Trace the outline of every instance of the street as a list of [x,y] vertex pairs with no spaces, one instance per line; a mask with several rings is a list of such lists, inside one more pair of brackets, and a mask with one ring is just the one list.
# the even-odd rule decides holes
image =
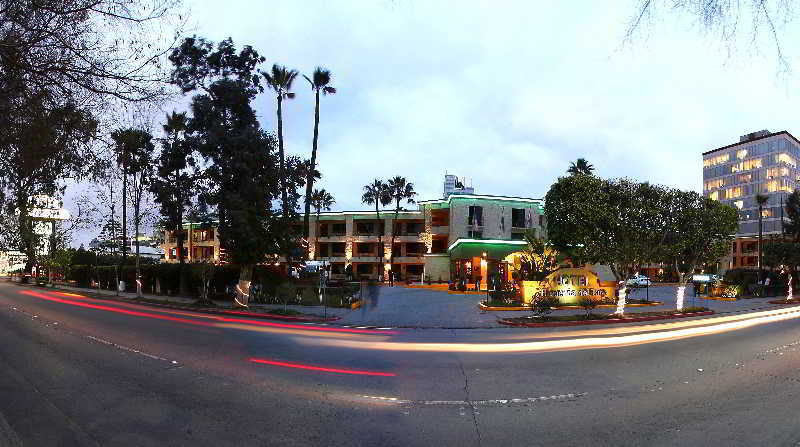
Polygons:
[[[800,434],[796,413],[800,396],[800,345],[799,316],[790,308],[781,309],[780,319],[669,341],[658,340],[629,346],[534,349],[512,349],[515,345],[549,340],[602,339],[683,328],[682,323],[708,328],[712,323],[685,322],[643,326],[542,329],[361,329],[330,325],[304,325],[218,316],[114,302],[0,281],[0,444],[45,445],[338,445],[462,445],[798,445]],[[510,347],[502,352],[492,352],[493,346]]]

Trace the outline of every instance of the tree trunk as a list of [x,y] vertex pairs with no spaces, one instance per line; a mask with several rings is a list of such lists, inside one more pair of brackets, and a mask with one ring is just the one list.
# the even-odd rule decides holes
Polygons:
[[758,278],[760,284],[762,280],[762,223],[763,219],[762,210],[762,205],[759,204],[759,226],[758,249]]
[[241,307],[248,307],[252,274],[254,265],[250,264],[241,264],[239,281],[237,285],[235,300],[235,304]]
[[791,269],[788,273],[788,288],[787,301],[791,300],[793,297],[792,278]]
[[[277,97],[277,109],[278,131],[279,153],[279,171],[281,192],[282,208],[282,213],[283,219],[288,226],[289,222],[288,217],[287,188],[286,181],[285,162],[284,147],[282,129],[282,95],[280,92]],[[291,256],[291,244],[287,241],[285,249],[285,256],[287,268],[287,275],[291,275],[291,267],[292,263]]]
[[315,259],[319,257],[318,253],[318,249],[319,245],[318,242],[320,230],[320,210],[319,207],[316,211],[316,220],[315,243],[314,247]]
[[624,315],[625,306],[626,306],[627,285],[624,279],[621,286],[619,290],[619,295],[616,309],[615,314],[620,315],[620,316]]
[[[187,294],[188,285],[184,274],[185,266],[185,258],[183,253],[184,239],[182,229],[182,223],[183,215],[181,208],[178,213],[177,240],[177,245],[179,264],[178,270],[179,280],[179,296],[186,296]],[[179,202],[182,203],[182,197]]]
[[[123,216],[122,223],[122,270],[126,264],[126,255],[128,250],[127,237],[127,165],[126,161],[127,155],[123,151],[123,180],[122,203]],[[125,279],[123,275],[123,279],[118,284],[118,289],[121,288],[125,291]]]
[[310,171],[308,172],[307,179],[305,199],[304,228],[304,235],[307,239],[309,235],[310,223],[311,197],[314,179],[313,173],[316,166],[316,160],[318,145],[318,134],[319,112],[319,91],[317,88],[315,98],[315,111],[314,130],[312,146],[312,151],[310,163]]
[[134,206],[135,218],[134,225],[135,223],[135,238],[136,260],[136,297],[141,299],[142,295],[141,273],[140,271],[140,246],[138,238],[139,222],[139,204],[135,202]]
[[394,285],[394,280],[395,272],[393,271],[394,263],[395,252],[394,248],[395,234],[395,224],[399,214],[399,198],[396,204],[395,214],[391,224],[391,230],[392,232],[390,246],[390,276],[389,280],[391,285]]
[[380,280],[382,281],[384,277],[384,265],[383,261],[384,257],[384,249],[382,241],[382,232],[380,227],[381,221],[378,207],[380,198],[376,197],[375,199],[376,207],[376,215],[377,219],[376,226],[376,231],[378,238],[378,255],[380,263],[380,269],[378,273]]

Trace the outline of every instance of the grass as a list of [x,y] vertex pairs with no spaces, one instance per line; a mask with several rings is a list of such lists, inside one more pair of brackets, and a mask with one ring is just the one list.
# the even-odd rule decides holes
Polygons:
[[203,302],[198,300],[191,302],[181,302],[169,300],[165,300],[150,298],[146,298],[143,297],[139,298],[134,298],[135,301],[153,304],[170,305],[185,306],[203,308],[214,308],[218,306],[211,301]]
[[285,316],[307,316],[309,315],[298,311],[290,309],[285,309],[275,308],[277,309],[272,309],[265,312],[265,313],[269,314]]

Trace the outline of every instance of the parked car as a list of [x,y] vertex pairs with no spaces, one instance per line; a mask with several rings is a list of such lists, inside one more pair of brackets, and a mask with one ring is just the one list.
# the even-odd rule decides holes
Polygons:
[[642,275],[637,274],[630,278],[626,282],[626,286],[635,287],[643,287],[651,285],[651,281],[649,277]]

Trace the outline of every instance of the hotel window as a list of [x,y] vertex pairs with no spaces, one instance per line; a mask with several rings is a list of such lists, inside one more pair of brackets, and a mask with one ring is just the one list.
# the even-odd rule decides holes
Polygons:
[[746,157],[748,153],[747,149],[740,149],[742,150],[738,150],[736,154],[738,159],[743,159]]
[[750,183],[753,179],[753,175],[750,173],[746,174],[741,174],[737,175],[737,184],[748,183]]
[[469,206],[468,225],[483,226],[482,213],[482,206]]
[[359,274],[372,274],[373,270],[373,266],[374,265],[370,264],[360,263],[362,264],[357,264],[356,272]]
[[709,194],[709,198],[710,198],[713,200],[719,200],[719,191],[714,191]]
[[784,163],[793,167],[796,167],[796,161],[790,155],[785,153],[781,153],[776,155],[776,162],[780,164],[780,163]]
[[742,195],[742,188],[740,187],[733,187],[735,188],[730,188],[726,190],[726,196],[725,198],[729,199],[741,197]]
[[425,250],[424,244],[420,243],[406,243],[406,254],[409,256],[417,256],[423,254]]
[[432,244],[431,253],[446,253],[447,249],[447,240],[443,238],[436,238],[432,240]]
[[512,227],[517,228],[526,228],[525,217],[525,209],[512,208]]
[[743,207],[743,201],[741,200],[737,200],[739,201],[734,201],[733,204],[735,207],[741,210]]
[[709,190],[721,187],[723,186],[723,179],[718,179],[712,180],[705,182],[705,190]]
[[329,235],[328,230],[328,225],[326,224],[320,224],[319,227],[319,233],[320,237],[326,237]]
[[789,176],[789,168],[784,166],[785,167],[778,167],[768,168],[766,174],[766,179],[771,179],[776,177],[785,176]]
[[369,235],[374,234],[375,228],[374,224],[371,222],[358,222],[356,225],[356,233],[363,235]]
[[418,235],[422,232],[423,228],[423,224],[419,222],[411,222],[406,224],[406,230],[405,235]]
[[704,168],[712,167],[726,162],[730,159],[730,154],[722,154],[704,159]]
[[511,233],[511,239],[514,240],[524,240],[524,235],[526,234],[519,232],[514,232],[516,233]]
[[359,255],[375,255],[375,245],[377,244],[369,243],[360,243],[356,244],[356,250]]
[[344,236],[346,233],[346,224],[344,223],[336,223],[332,225],[332,234],[335,236]]
[[468,237],[474,239],[481,239],[482,237],[482,231],[474,231],[470,230],[469,232],[468,230]]
[[424,265],[422,264],[410,264],[406,266],[406,272],[411,275],[422,275],[423,273]]
[[337,257],[341,257],[345,256],[346,248],[346,243],[342,242],[331,243],[331,248],[332,256]]

